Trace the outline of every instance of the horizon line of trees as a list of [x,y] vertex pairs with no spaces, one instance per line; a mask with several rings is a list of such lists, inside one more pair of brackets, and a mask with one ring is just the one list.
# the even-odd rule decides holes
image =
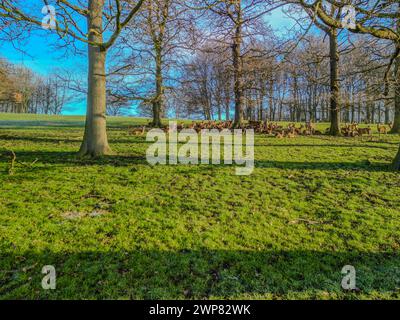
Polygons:
[[0,58],[0,112],[21,113],[48,114],[52,114],[57,115],[61,113],[66,105],[73,101],[73,96],[68,87],[68,83],[61,79],[55,72],[45,76],[40,75],[25,66],[11,63],[4,58]]

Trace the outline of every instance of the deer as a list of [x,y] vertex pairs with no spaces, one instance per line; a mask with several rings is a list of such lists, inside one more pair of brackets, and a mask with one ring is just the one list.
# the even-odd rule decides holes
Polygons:
[[387,134],[387,128],[383,125],[377,124],[377,129],[379,134]]
[[284,136],[283,132],[276,132],[275,135],[275,137],[279,139],[283,139],[284,137]]
[[366,128],[358,128],[357,131],[359,135],[359,136],[363,136],[361,135],[366,134],[371,135],[371,129],[369,126]]
[[286,137],[291,139],[296,137],[296,134],[293,132],[288,132],[286,135]]

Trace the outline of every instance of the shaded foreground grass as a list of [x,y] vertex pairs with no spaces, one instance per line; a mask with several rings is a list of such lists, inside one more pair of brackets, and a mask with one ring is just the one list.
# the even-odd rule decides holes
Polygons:
[[[356,138],[304,137],[280,140],[263,136],[256,136],[256,167],[252,176],[236,177],[232,166],[149,166],[145,160],[146,142],[144,137],[127,136],[126,126],[147,122],[139,119],[113,118],[109,121],[110,142],[119,155],[93,160],[83,160],[76,157],[83,131],[83,118],[0,115],[0,298],[9,298],[118,298],[125,299],[162,298],[183,299],[187,298],[312,299],[357,299],[400,298],[400,175],[388,169],[400,141],[398,136]],[[344,292],[340,287],[342,267],[348,264],[356,266],[358,292]],[[57,272],[57,290],[45,291],[40,286],[42,265],[55,265]],[[12,149],[17,157],[13,176],[8,174],[10,158],[5,149]]]

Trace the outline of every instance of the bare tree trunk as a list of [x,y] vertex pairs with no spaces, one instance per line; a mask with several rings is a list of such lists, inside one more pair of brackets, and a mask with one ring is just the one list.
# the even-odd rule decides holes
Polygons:
[[280,101],[279,106],[278,116],[278,120],[279,122],[282,121],[282,112],[283,106],[282,101]]
[[221,121],[222,119],[222,110],[221,105],[222,103],[221,98],[219,92],[216,96],[217,112],[218,121]]
[[375,103],[371,103],[371,112],[370,119],[369,123],[373,123],[375,122],[376,114],[376,105]]
[[[395,94],[395,117],[393,127],[391,133],[396,133],[394,132],[400,133],[400,57],[397,57],[396,61],[395,70],[396,77]],[[399,150],[393,162],[393,168],[398,171],[400,171],[400,147]],[[397,28],[399,32],[400,30],[400,19],[398,19],[397,22]],[[400,12],[400,3],[398,9]]]
[[273,89],[274,81],[271,74],[271,78],[269,82],[269,114],[269,119],[270,121],[274,121],[275,119],[274,120],[273,103]]
[[355,120],[355,99],[354,88],[352,92],[351,105],[351,122],[353,123]]
[[[106,84],[105,65],[107,53],[105,49],[98,46],[88,45],[88,80],[87,109],[85,131],[83,141],[80,149],[79,154],[93,157],[110,154],[112,153],[108,143],[106,128]],[[89,6],[88,25],[89,41],[94,42],[102,42],[102,17],[104,4],[104,0],[89,0]]]
[[234,81],[235,108],[234,127],[240,127],[243,121],[243,99],[242,76],[242,62],[241,55],[242,33],[242,28],[241,5],[241,0],[236,0],[235,6],[235,10],[237,14],[237,19],[234,39],[232,47],[233,57]]
[[400,58],[399,56],[396,60],[395,67],[395,80],[396,78],[395,85],[395,109],[393,125],[391,130],[390,133],[400,133]]
[[371,106],[370,102],[367,102],[366,105],[366,119],[365,119],[366,121],[364,122],[371,123]]
[[385,108],[384,112],[385,124],[389,124],[390,122],[390,115],[389,100],[385,100],[385,105],[384,109]]
[[340,135],[340,125],[339,102],[339,77],[338,72],[339,54],[338,50],[337,29],[333,28],[329,31],[330,45],[330,86],[331,90],[330,95],[330,116],[331,125],[329,133],[331,135],[336,136]]
[[258,101],[258,119],[259,121],[263,121],[264,116],[263,111],[263,103],[265,95],[265,88],[264,83],[261,83],[260,87],[261,87],[260,93]]
[[230,95],[231,93],[231,89],[230,80],[229,82],[226,78],[224,89],[225,110],[225,120],[228,121],[230,120],[230,107],[231,99]]
[[228,121],[230,120],[230,99],[228,95],[225,99],[226,100],[225,105],[225,120]]
[[[395,109],[393,125],[391,130],[390,133],[400,133],[400,56],[398,56],[395,61]],[[398,18],[397,21],[397,31],[400,32],[400,18]],[[398,5],[398,13],[400,13],[400,2]],[[400,45],[398,42],[397,45],[397,49],[398,49]]]
[[153,118],[152,125],[155,127],[160,127],[162,126],[161,119],[161,111],[163,103],[163,87],[162,64],[162,57],[161,48],[156,48],[156,94],[155,98],[153,102]]

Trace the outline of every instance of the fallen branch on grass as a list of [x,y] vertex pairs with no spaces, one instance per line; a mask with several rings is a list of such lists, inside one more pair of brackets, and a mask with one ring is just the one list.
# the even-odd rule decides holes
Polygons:
[[18,160],[19,165],[20,164],[27,167],[32,168],[32,166],[40,159],[36,158],[32,163],[19,162]]

